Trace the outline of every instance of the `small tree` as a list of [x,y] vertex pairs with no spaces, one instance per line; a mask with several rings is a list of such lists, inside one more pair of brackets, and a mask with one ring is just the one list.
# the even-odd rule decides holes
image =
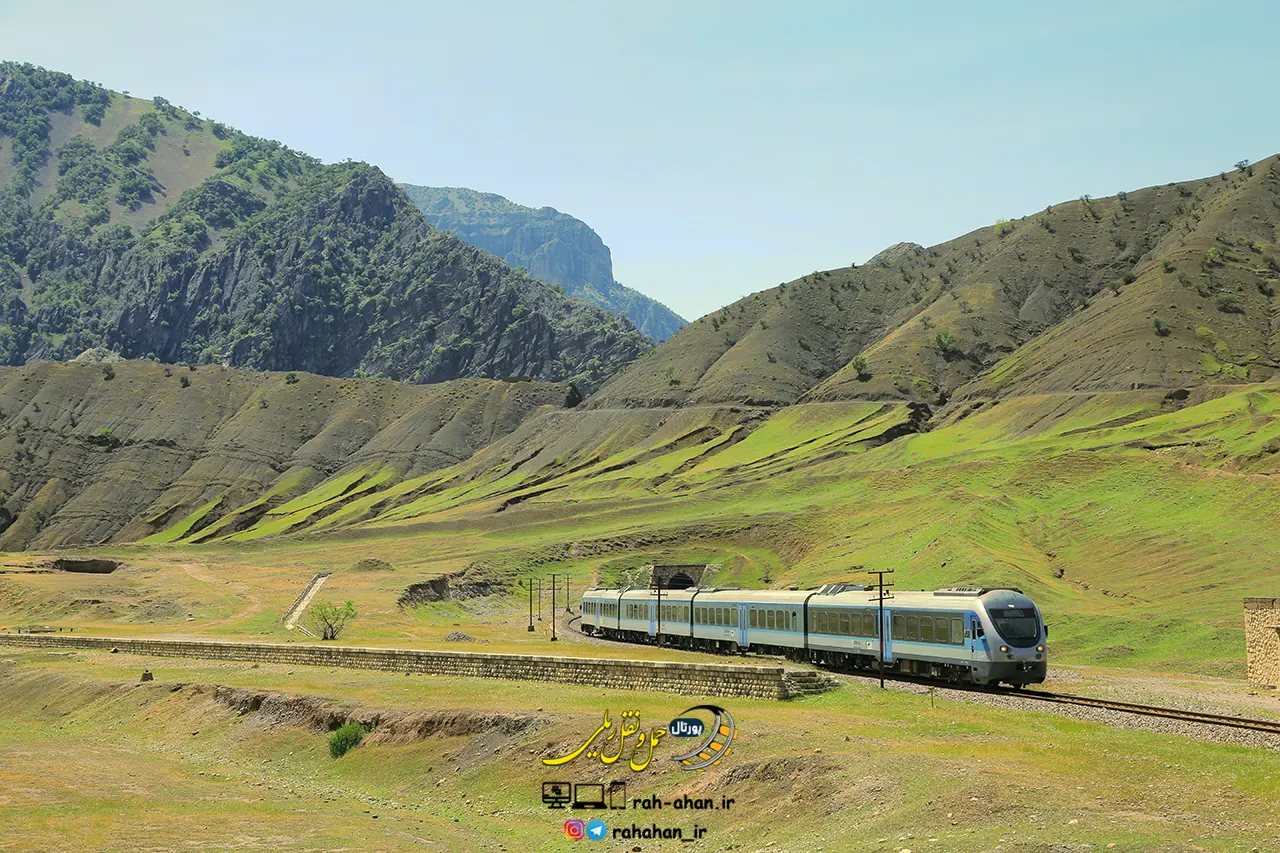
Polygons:
[[869,378],[868,364],[866,358],[861,355],[856,355],[851,360],[850,365],[859,380],[865,380]]
[[285,374],[284,380],[286,384],[295,384],[299,381],[296,372],[290,371]]
[[190,386],[190,380],[188,376],[183,374],[179,376],[179,382],[181,387],[186,388]]
[[104,364],[101,371],[103,379],[106,381],[112,381],[115,377],[115,372],[113,367],[109,364]]
[[675,376],[675,368],[674,364],[668,364],[664,370],[663,375],[669,386],[670,385],[676,385]]
[[955,351],[956,339],[952,333],[944,331],[936,334],[933,340],[935,346],[942,355],[947,355]]
[[336,640],[351,621],[356,618],[357,612],[351,600],[347,600],[341,606],[334,601],[318,602],[312,605],[308,611],[308,619],[315,630],[319,633],[322,640]]
[[1166,336],[1170,334],[1170,329],[1166,323],[1159,317],[1154,317],[1152,323],[1155,333],[1159,336]]

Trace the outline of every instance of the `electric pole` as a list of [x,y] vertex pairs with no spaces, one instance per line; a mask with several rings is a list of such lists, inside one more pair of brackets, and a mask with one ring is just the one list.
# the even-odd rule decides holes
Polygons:
[[533,580],[529,579],[528,589],[529,597],[529,619],[528,632],[534,632],[535,630],[533,614]]
[[654,579],[656,586],[657,597],[656,604],[656,643],[660,648],[662,645],[662,621],[661,598],[662,582],[660,570],[655,565],[654,574]]
[[886,588],[894,585],[885,582],[884,575],[893,573],[894,569],[869,571],[868,574],[877,576],[877,596],[874,600],[878,602],[878,623],[877,634],[879,638],[879,655],[878,666],[881,689],[885,688],[885,677],[884,673],[885,661],[885,639],[886,629],[884,617],[884,603],[893,597],[891,593],[886,593]]
[[565,591],[566,607],[565,612],[569,614],[573,613],[571,602],[569,584],[569,574],[565,573]]
[[553,572],[551,576],[551,607],[550,611],[551,629],[551,641],[557,641],[556,630],[556,576]]
[[537,579],[538,589],[538,616],[537,614],[538,621],[542,621],[542,611],[543,607],[542,602],[542,579],[541,577]]

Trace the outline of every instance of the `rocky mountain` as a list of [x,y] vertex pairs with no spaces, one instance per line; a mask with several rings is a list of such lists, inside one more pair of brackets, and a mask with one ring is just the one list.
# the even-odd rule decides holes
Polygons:
[[0,63],[0,361],[11,364],[66,357],[102,345],[127,357],[234,365],[266,370],[305,370],[337,376],[380,375],[419,383],[466,377],[520,376],[573,381],[588,391],[652,345],[630,322],[571,297],[428,223],[403,192],[377,168],[359,162],[325,165],[276,143],[255,139],[158,98],[145,102],[33,66]]
[[696,321],[610,381],[591,401],[595,407],[696,405],[741,402],[763,405],[842,399],[916,400],[936,405],[954,398],[991,398],[1040,393],[1110,391],[1264,381],[1280,372],[1280,158],[1273,157],[1207,178],[1051,205],[1034,215],[999,222],[930,248],[910,243],[895,244],[862,266],[816,272],[752,295]]
[[530,208],[514,203],[499,195],[462,188],[439,188],[404,184],[405,191],[434,227],[455,233],[465,241],[525,269],[538,280],[561,285],[569,295],[580,297],[593,305],[627,317],[646,334],[658,341],[666,341],[688,322],[659,302],[614,280],[610,249],[586,223],[550,207]]

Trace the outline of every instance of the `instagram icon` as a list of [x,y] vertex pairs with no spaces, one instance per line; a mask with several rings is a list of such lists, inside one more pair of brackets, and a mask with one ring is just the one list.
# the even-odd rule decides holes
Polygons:
[[585,836],[585,826],[584,821],[576,819],[565,820],[563,826],[563,830],[566,838],[573,841],[582,840]]

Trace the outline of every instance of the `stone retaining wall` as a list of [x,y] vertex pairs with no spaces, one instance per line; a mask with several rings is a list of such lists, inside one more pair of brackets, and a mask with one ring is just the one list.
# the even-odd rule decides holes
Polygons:
[[356,647],[325,644],[264,644],[199,640],[119,639],[85,636],[0,634],[0,643],[22,647],[112,650],[139,655],[245,661],[276,664],[353,668],[439,675],[571,683],[620,690],[661,691],[700,696],[788,699],[793,695],[784,667],[585,658]]
[[1244,602],[1245,616],[1245,635],[1248,664],[1248,677],[1251,685],[1262,687],[1280,687],[1280,598],[1246,598]]

